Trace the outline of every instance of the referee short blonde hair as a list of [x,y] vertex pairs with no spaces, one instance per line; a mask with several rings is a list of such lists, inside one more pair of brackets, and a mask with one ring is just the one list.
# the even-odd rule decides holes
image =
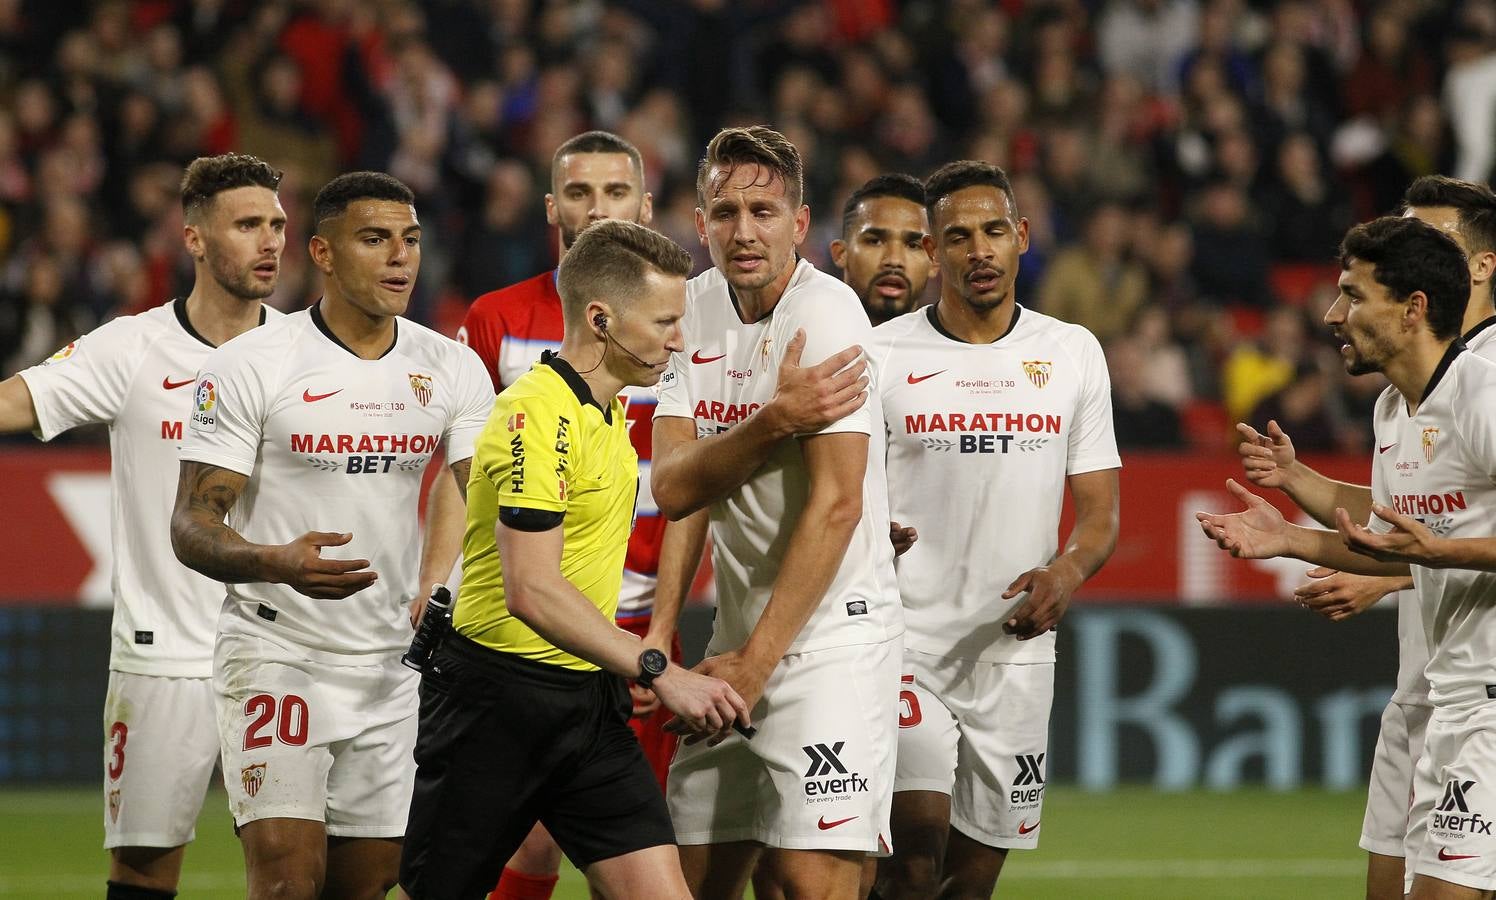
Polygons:
[[669,276],[684,278],[690,275],[694,264],[690,254],[672,239],[641,225],[623,220],[602,220],[584,229],[561,261],[556,287],[562,299],[563,311],[568,322],[578,322],[589,302],[605,301],[616,306],[626,306],[643,289],[645,280],[652,271]]

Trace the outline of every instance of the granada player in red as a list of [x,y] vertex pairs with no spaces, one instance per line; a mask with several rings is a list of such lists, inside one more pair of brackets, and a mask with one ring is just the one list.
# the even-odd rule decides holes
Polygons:
[[[649,490],[652,422],[657,396],[652,388],[628,388],[625,393],[631,439],[639,458],[640,477],[636,519],[627,554],[616,624],[680,660],[675,630],[679,611],[699,563],[706,531],[702,514],[666,526]],[[602,219],[620,219],[647,225],[652,215],[651,196],[644,188],[642,156],[633,144],[606,131],[588,131],[564,142],[553,156],[551,192],[544,197],[548,222],[558,227],[563,255],[587,226]],[[554,269],[527,280],[480,296],[468,311],[457,338],[475,349],[487,367],[497,392],[531,369],[543,350],[559,350],[563,336],[562,308]],[[561,851],[539,824],[508,864],[492,897],[496,900],[529,900],[550,897],[557,879]],[[422,584],[443,580],[458,553],[465,521],[456,488],[441,479],[432,490]],[[662,786],[677,739],[662,728],[670,716],[650,690],[631,685],[634,708],[633,727]]]

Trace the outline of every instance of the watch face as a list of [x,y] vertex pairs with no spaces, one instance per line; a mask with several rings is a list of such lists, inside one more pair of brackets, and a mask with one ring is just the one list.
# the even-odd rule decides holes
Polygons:
[[668,663],[668,659],[663,652],[657,649],[652,648],[641,653],[640,662],[642,670],[652,676],[657,676],[663,673]]

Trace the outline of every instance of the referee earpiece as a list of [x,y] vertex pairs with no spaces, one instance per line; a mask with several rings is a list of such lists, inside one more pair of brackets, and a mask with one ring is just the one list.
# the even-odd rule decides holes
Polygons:
[[607,315],[603,313],[597,313],[593,318],[593,325],[600,331],[606,331],[607,327]]

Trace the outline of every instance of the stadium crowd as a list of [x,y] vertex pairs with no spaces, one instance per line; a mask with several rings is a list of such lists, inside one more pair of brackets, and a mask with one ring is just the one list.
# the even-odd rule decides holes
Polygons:
[[290,247],[274,305],[297,310],[318,295],[320,280],[305,253],[312,191],[341,170],[386,170],[417,190],[427,256],[412,315],[450,334],[472,297],[550,268],[557,253],[541,214],[553,149],[589,126],[617,131],[642,149],[658,227],[708,263],[694,235],[694,166],[707,139],[719,126],[762,121],[782,130],[804,153],[813,232],[801,250],[824,270],[847,193],[878,172],[905,171],[922,178],[942,161],[963,156],[1005,166],[1033,231],[1018,281],[1020,302],[1089,327],[1108,349],[1120,444],[1132,448],[1225,443],[1229,421],[1278,417],[1303,451],[1359,451],[1369,444],[1369,410],[1384,381],[1343,376],[1317,322],[1334,292],[1336,242],[1350,223],[1392,210],[1414,176],[1438,172],[1485,181],[1496,153],[1496,7],[1489,3],[1193,0],[837,0],[727,4],[716,0],[116,0],[79,4],[5,0],[0,9],[0,376],[33,364],[102,320],[184,294],[193,272],[180,251],[181,214],[175,196],[183,165],[196,156],[240,150],[283,167]]

